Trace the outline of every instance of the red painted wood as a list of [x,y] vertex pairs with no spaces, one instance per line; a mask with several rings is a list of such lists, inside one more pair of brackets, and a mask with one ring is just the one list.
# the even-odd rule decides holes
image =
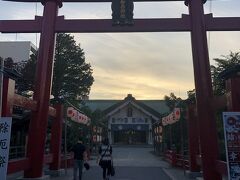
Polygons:
[[212,14],[207,14],[209,15],[205,15],[206,30],[211,31],[239,31],[240,29],[240,18],[238,17],[215,17],[213,18]]
[[[142,19],[134,19],[134,26],[112,26],[112,19],[77,19],[73,20],[69,19],[65,19],[61,16],[57,18],[56,27],[56,32],[67,32],[90,33],[96,33],[119,32],[180,32],[186,32],[191,30],[190,24],[190,20],[188,15],[184,15],[180,18]],[[0,20],[0,32],[5,33],[37,33],[41,32],[42,18],[38,16],[33,20]],[[213,18],[212,15],[205,15],[206,29],[208,31],[240,31],[240,17],[217,17]]]
[[73,154],[66,154],[66,158],[63,154],[61,157],[61,168],[68,168],[73,167]]
[[202,159],[201,155],[197,155],[196,158],[197,165],[202,166]]
[[16,106],[28,109],[34,111],[38,110],[37,109],[37,102],[32,100],[33,99],[30,99],[26,97],[20,96],[22,95],[14,94],[14,100],[13,104]]
[[218,172],[223,175],[227,176],[228,175],[227,164],[226,162],[222,161],[216,161],[216,168],[217,172]]
[[189,143],[188,142],[189,150],[189,162],[190,166],[189,168],[191,172],[199,172],[200,170],[200,168],[197,163],[196,157],[199,153],[199,139],[197,118],[195,115],[195,106],[193,105],[188,105],[187,118],[188,125]]
[[240,78],[238,75],[237,77],[233,77],[227,80],[226,83],[227,96],[227,100],[228,110],[231,111],[235,111],[239,112],[240,110]]
[[60,169],[61,163],[61,153],[62,137],[62,133],[63,115],[63,105],[59,104],[55,106],[57,112],[57,116],[53,121],[51,132],[51,142],[50,151],[53,155],[53,161],[50,165],[50,170],[56,170]]
[[13,105],[14,101],[15,87],[15,81],[12,80],[6,77],[4,77],[3,80],[3,90],[2,94],[3,92],[2,101],[2,117],[11,117],[12,115]]
[[227,105],[227,97],[225,94],[221,96],[215,96],[211,102],[212,107],[216,110],[218,110],[226,107]]
[[[112,2],[112,0],[64,0],[61,2]],[[134,2],[147,2],[160,1],[158,2],[163,1],[163,2],[166,1],[164,2],[169,1],[186,1],[184,0],[134,0]],[[6,1],[21,2],[43,2],[40,0],[35,0],[37,1],[33,0],[3,0]]]
[[44,164],[49,164],[53,162],[53,154],[45,154],[44,157]]
[[56,117],[57,113],[55,108],[53,107],[49,107],[49,114],[48,112],[49,116]]
[[35,20],[0,20],[0,32],[7,33],[17,33],[15,32],[22,33],[36,33],[41,32],[42,21],[42,17],[37,16],[36,15]]
[[10,160],[8,163],[8,169],[7,173],[10,174],[21,171],[29,169],[29,159],[25,158],[20,158],[22,159],[18,159]]
[[[74,20],[68,19],[66,20],[61,16],[57,18],[56,27],[56,32],[75,32],[86,33],[117,32],[169,32],[190,31],[190,27],[189,18],[186,14],[181,18],[176,18],[154,19],[134,19],[134,26],[112,26],[112,19],[86,19]],[[7,33],[15,33],[19,32],[24,33],[31,33],[40,32],[41,30],[42,17],[40,17],[35,20],[0,20],[0,32]]]
[[24,172],[24,178],[37,178],[42,176],[44,160],[44,151],[45,147],[46,133],[48,121],[49,103],[51,89],[51,85],[53,62],[54,55],[55,37],[55,22],[57,17],[58,9],[58,1],[50,0],[46,2],[44,8],[41,37],[40,40],[40,45],[38,55],[37,67],[36,76],[36,84],[33,99],[38,102],[38,111],[33,112],[32,119],[30,123],[29,132],[29,136],[27,150],[27,156],[30,160],[30,168]]
[[56,31],[59,32],[77,32],[86,33],[107,32],[173,32],[186,31],[190,31],[190,27],[189,18],[187,15],[183,15],[183,17],[182,18],[178,18],[146,19],[134,19],[134,25],[132,26],[112,26],[112,20],[110,19],[98,19],[100,20],[94,19],[68,20],[64,20],[64,18],[58,18],[56,26]]
[[197,104],[197,109],[200,135],[200,139],[202,160],[202,164],[203,176],[205,180],[221,180],[221,175],[215,170],[215,162],[219,156],[218,144],[217,139],[217,134],[216,123],[214,115],[214,111],[212,107],[210,102],[213,98],[212,86],[211,79],[209,59],[207,40],[204,18],[203,4],[201,0],[189,0],[189,11],[191,18],[192,29],[191,33],[192,45],[193,63],[194,69],[195,84]]

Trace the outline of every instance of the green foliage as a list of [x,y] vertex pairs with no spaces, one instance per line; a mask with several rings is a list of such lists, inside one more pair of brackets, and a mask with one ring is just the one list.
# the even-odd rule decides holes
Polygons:
[[80,48],[80,45],[77,45],[74,39],[74,37],[68,34],[61,33],[57,35],[57,39],[55,57],[54,65],[53,86],[52,93],[54,97],[66,96],[70,99],[82,98],[89,95],[91,85],[93,84],[94,79],[92,75],[92,70],[90,64],[85,62],[85,58],[84,54],[83,49]]
[[188,99],[187,97],[187,102],[192,104],[196,103],[196,92],[194,88],[193,90],[191,90],[187,91]]
[[[102,123],[102,120],[104,115],[102,111],[98,109],[92,112],[90,108],[88,106],[84,106],[84,104],[80,109],[80,111],[86,115],[91,119],[91,123],[90,126],[85,126],[87,125],[77,123],[72,121],[73,120],[68,119],[67,124],[68,124],[67,133],[67,147],[68,151],[70,150],[72,146],[76,143],[79,137],[83,138],[85,144],[89,146],[90,147],[92,147],[93,143],[91,138],[93,134],[92,130],[93,126],[96,126],[101,127],[106,129],[106,125]],[[77,107],[79,107],[79,101],[73,101],[70,103]]]
[[188,135],[186,119],[184,118],[185,116],[186,103],[179,97],[177,97],[173,94],[175,93],[170,93],[170,96],[165,96],[164,99],[167,106],[169,107],[171,113],[176,107],[177,107],[181,109],[181,117],[179,121],[173,124],[165,126],[164,129],[164,135],[163,133],[165,144],[167,145],[167,149],[172,149],[174,146],[174,149],[178,152],[182,152],[182,154],[184,150],[187,145],[187,139]]
[[173,110],[176,106],[181,100],[181,99],[179,96],[178,98],[173,94],[175,93],[170,93],[170,96],[165,95],[164,98],[166,105],[169,107],[170,111],[174,111]]
[[34,80],[36,68],[37,56],[36,54],[32,54],[31,53],[30,58],[22,67],[19,63],[17,65],[20,70],[21,74],[22,74],[22,78],[20,78],[16,81],[17,87],[19,93],[26,91],[33,91],[34,89]]
[[[89,95],[91,85],[93,84],[94,80],[92,73],[91,65],[85,62],[85,58],[83,50],[76,43],[73,36],[66,34],[61,33],[57,35],[56,47],[55,54],[53,74],[52,94],[56,100],[61,97],[65,97],[68,99],[74,100],[77,98],[82,98]],[[32,54],[29,61],[27,61],[21,69],[21,71],[23,78],[18,80],[17,83],[18,90],[20,93],[26,91],[34,91],[35,71],[36,71],[37,55]]]
[[226,56],[222,56],[222,58],[214,58],[214,60],[216,63],[216,65],[214,67],[212,64],[211,69],[213,83],[213,87],[214,93],[216,95],[223,95],[225,92],[225,80],[219,76],[224,71],[234,68],[235,66],[240,64],[240,52],[234,52],[236,53],[230,52],[230,54]]

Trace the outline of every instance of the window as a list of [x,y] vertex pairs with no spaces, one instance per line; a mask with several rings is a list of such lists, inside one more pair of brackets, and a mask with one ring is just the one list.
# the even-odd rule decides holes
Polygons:
[[127,112],[127,117],[132,117],[132,108],[130,107],[128,107]]
[[148,118],[145,118],[145,123],[148,123]]
[[112,118],[112,123],[115,123],[115,118]]
[[136,119],[134,118],[132,118],[132,123],[135,123],[136,121]]

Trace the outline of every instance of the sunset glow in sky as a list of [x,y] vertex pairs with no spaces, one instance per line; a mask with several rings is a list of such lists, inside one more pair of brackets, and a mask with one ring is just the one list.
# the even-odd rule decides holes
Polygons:
[[[92,65],[95,81],[92,87],[90,95],[90,99],[123,99],[127,94],[131,94],[138,99],[163,99],[164,95],[169,95],[172,91],[178,96],[185,98],[188,90],[194,89],[194,85],[190,33],[184,32],[179,33],[95,33],[73,34],[76,40],[84,50],[87,62]],[[188,14],[188,9],[183,2],[140,2],[134,4],[134,18],[168,18],[181,17],[181,14]],[[89,19],[111,18],[111,3],[64,3],[58,15],[65,15],[65,18],[70,19],[82,18]],[[212,32],[209,34],[209,49],[211,64],[215,63],[211,60],[222,55],[228,55],[230,51],[236,52],[240,50],[240,32]],[[42,15],[42,5],[39,3],[17,3],[0,1],[0,19],[33,19],[35,15]],[[240,0],[213,0],[211,4],[209,0],[205,5],[205,13],[211,12],[216,17],[223,17],[240,16],[239,8],[240,6]],[[22,40],[31,41],[38,46],[39,40],[39,35],[33,34],[0,34],[0,41],[9,41]]]

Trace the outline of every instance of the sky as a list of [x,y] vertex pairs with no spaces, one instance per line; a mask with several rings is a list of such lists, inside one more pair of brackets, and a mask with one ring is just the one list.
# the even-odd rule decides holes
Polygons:
[[[183,98],[187,98],[187,91],[194,89],[194,83],[190,33],[186,32],[172,33],[159,33],[84,33],[73,34],[77,43],[79,43],[85,53],[86,61],[91,64],[95,81],[91,89],[90,95],[90,99],[123,99],[127,94],[131,94],[137,99],[163,99],[165,95],[169,95],[172,91],[177,96]],[[183,2],[139,2],[134,4],[134,18],[179,18],[183,14],[188,14],[188,9]],[[66,19],[111,19],[111,3],[64,3],[58,15],[64,15]],[[228,55],[231,51],[236,52],[240,50],[240,32],[210,32],[208,35],[210,63],[214,65],[213,58],[218,58],[224,55]],[[17,3],[0,1],[0,20],[17,19],[33,19],[35,15],[42,15],[43,9],[41,3]],[[240,16],[239,8],[240,4],[240,0],[212,0],[212,2],[208,1],[204,6],[205,13],[213,13],[213,17],[225,17]],[[0,41],[30,41],[38,47],[39,41],[39,34],[0,34]]]

